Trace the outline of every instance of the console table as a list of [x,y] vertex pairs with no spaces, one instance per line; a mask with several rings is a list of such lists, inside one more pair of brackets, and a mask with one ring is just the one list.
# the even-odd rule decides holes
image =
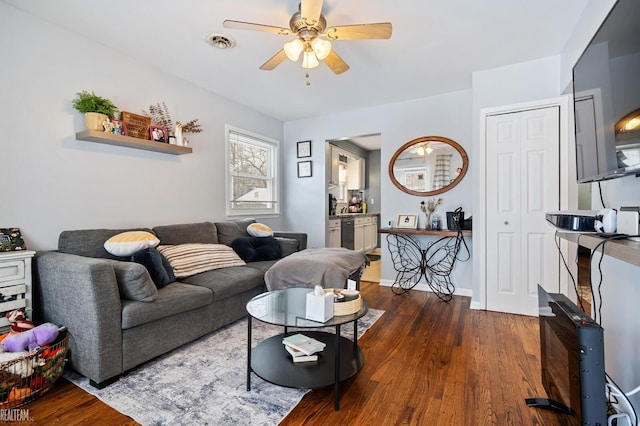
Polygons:
[[[471,231],[435,230],[396,228],[380,228],[379,232],[387,235],[387,243],[397,275],[392,288],[395,294],[402,294],[414,288],[423,277],[429,286],[440,299],[447,302],[452,299],[455,288],[450,276],[457,260],[466,262],[470,257],[470,252],[463,237],[471,237]],[[430,241],[426,246],[422,246],[416,236],[430,236],[439,237],[434,241]],[[467,252],[461,255],[461,247]]]

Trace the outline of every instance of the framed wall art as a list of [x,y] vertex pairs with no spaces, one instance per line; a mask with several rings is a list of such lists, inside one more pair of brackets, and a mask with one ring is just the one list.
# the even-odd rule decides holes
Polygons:
[[302,161],[297,163],[297,174],[298,178],[309,177],[313,176],[312,175],[312,162],[310,161]]
[[160,126],[155,126],[151,125],[149,128],[150,136],[151,140],[158,142],[167,143],[168,143],[168,133],[166,127]]
[[417,215],[403,214],[398,214],[397,219],[396,228],[400,228],[415,229],[417,228]]
[[311,141],[309,140],[307,141],[303,141],[297,142],[297,158],[302,158],[311,157]]

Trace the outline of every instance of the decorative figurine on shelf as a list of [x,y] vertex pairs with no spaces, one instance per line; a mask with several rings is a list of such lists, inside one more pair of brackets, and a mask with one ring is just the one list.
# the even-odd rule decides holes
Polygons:
[[183,128],[182,126],[179,122],[175,127],[175,133],[174,131],[175,137],[175,142],[177,146],[182,146],[184,145],[183,132]]
[[[420,206],[421,211],[425,213],[426,217],[426,229],[432,229],[432,224],[431,217],[437,206],[441,204],[443,198],[438,198],[437,200],[433,199],[429,199],[425,204],[425,201],[421,201]],[[438,227],[439,229],[439,224]]]

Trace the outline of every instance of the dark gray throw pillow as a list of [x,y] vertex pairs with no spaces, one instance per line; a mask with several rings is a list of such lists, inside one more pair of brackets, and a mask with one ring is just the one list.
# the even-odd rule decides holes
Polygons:
[[132,255],[131,261],[141,264],[145,266],[152,280],[158,289],[162,288],[176,280],[173,270],[167,259],[159,252],[154,248],[146,248]]
[[279,259],[282,254],[280,243],[273,237],[239,237],[232,241],[230,245],[238,255],[242,259],[246,262],[253,262]]

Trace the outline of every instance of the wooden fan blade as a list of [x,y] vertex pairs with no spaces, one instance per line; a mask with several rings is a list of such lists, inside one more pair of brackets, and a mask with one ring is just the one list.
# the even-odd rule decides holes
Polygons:
[[282,49],[278,52],[261,66],[260,67],[261,70],[272,70],[280,64],[285,60],[287,59],[286,52],[285,54],[284,49]]
[[323,60],[326,65],[336,74],[340,74],[346,71],[350,68],[348,64],[332,49],[327,57]]
[[322,9],[323,0],[301,0],[300,7],[301,17],[306,20],[306,23],[311,26],[315,25],[318,21],[320,17]]
[[228,20],[223,21],[223,27],[231,29],[238,29],[255,31],[271,33],[281,35],[288,35],[292,34],[291,30],[286,28],[245,22],[240,21]]
[[392,32],[392,24],[388,22],[382,23],[361,24],[331,27],[325,31],[325,35],[332,40],[347,40],[370,39],[390,39]]

